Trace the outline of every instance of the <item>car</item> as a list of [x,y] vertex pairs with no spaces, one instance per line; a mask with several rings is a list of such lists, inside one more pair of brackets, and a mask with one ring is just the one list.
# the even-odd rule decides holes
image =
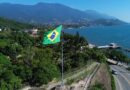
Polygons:
[[118,75],[118,72],[113,70],[112,69],[112,74],[117,75]]
[[122,66],[122,63],[118,62],[117,65]]
[[118,72],[116,71],[113,73],[116,75],[118,75]]

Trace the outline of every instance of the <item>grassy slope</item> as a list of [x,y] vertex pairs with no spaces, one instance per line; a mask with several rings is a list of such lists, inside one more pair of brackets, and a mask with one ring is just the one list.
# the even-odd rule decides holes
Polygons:
[[93,88],[96,88],[96,90],[112,90],[111,83],[111,76],[109,72],[109,70],[106,64],[101,64],[101,65],[99,69],[92,80],[91,85],[90,83],[90,87],[91,89],[89,90],[93,90]]
[[[66,73],[64,79],[64,83],[67,85],[71,85],[71,84],[83,79],[84,78],[88,76],[86,75],[88,75],[96,68],[94,67],[98,64],[95,62],[91,62],[87,67],[85,66],[82,68],[76,70],[72,72]],[[60,80],[58,81],[56,80],[55,82],[55,80],[51,82],[47,85],[46,84],[46,88],[50,88],[55,86],[60,85],[61,81]],[[43,88],[43,87],[42,86],[42,88]]]

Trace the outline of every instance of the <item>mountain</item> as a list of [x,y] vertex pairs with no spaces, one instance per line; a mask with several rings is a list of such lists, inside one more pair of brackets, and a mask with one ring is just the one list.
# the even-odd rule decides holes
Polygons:
[[102,13],[100,13],[94,10],[86,10],[85,12],[90,18],[95,20],[104,19],[116,19],[116,18]]
[[[15,4],[5,3],[1,3],[0,6],[0,16],[19,21],[24,22],[36,24],[46,24],[50,23],[50,24],[54,23],[61,24],[59,23],[70,24],[87,24],[94,23],[94,21],[96,21],[100,19],[105,20],[106,20],[105,15],[97,14],[96,16],[93,10],[93,12],[91,11],[86,11],[86,12],[71,8],[67,6],[60,4],[44,3],[40,3],[33,5],[27,5]],[[110,22],[111,20],[112,19],[114,18],[109,18]],[[117,19],[120,23],[121,21]],[[97,21],[96,23],[98,24]]]

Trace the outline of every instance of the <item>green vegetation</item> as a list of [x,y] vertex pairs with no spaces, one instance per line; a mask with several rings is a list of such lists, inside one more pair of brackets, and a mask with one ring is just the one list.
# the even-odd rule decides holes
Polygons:
[[[106,63],[102,63],[99,70],[98,69],[97,73],[92,82],[93,85],[90,87],[90,90],[116,90],[115,81],[113,76],[110,70],[110,68],[108,64]],[[100,75],[97,74],[100,73]]]
[[113,75],[111,73],[111,84],[112,90],[116,90],[115,81]]
[[[1,18],[0,19],[0,27],[5,28],[7,28],[7,30],[0,32],[0,79],[0,86],[1,90],[17,90],[22,87],[22,86],[27,85],[39,86],[43,84],[46,84],[51,81],[55,78],[59,78],[60,77],[61,69],[61,43],[60,43],[53,45],[47,45],[45,46],[41,44],[42,38],[43,37],[36,37],[35,39],[28,34],[20,31],[22,29],[30,28],[33,26],[31,25],[19,23]],[[89,60],[93,60],[99,62],[105,62],[107,57],[111,56],[111,54],[101,50],[97,49],[98,48],[91,49],[87,47],[88,43],[86,39],[85,38],[80,36],[78,32],[77,31],[76,35],[71,35],[64,33],[64,61],[64,69],[65,73],[67,72],[71,72],[72,70],[86,66],[86,65]],[[46,30],[45,27],[39,26],[40,27],[39,36],[42,36],[43,32],[47,31]],[[124,59],[125,57],[118,55],[115,57]],[[48,26],[47,29],[53,28]],[[83,47],[82,49],[80,48]]]
[[30,28],[31,28],[35,27],[32,25],[21,23],[11,20],[10,20],[3,18],[0,17],[0,28],[7,30],[18,30]]
[[101,63],[99,68],[92,79],[90,85],[89,89],[92,90],[112,90],[112,86],[110,85],[114,84],[110,82],[112,82],[111,79],[111,73],[109,71],[109,65],[108,67],[107,63]]
[[76,80],[72,79],[67,79],[67,80],[66,84],[69,85],[70,85]]
[[106,64],[107,66],[107,70],[108,68],[111,79],[111,88],[112,90],[116,90],[116,87],[114,77],[112,74],[112,72],[108,64]]
[[[29,34],[17,31],[2,31],[4,32],[0,32],[0,52],[2,53],[0,57],[1,58],[1,64],[7,63],[3,62],[2,61],[10,61],[10,64],[8,64],[9,68],[6,66],[7,67],[5,72],[0,71],[1,78],[2,78],[0,83],[1,87],[6,89],[5,86],[9,85],[10,87],[10,89],[8,90],[12,90],[16,88],[19,88],[26,83],[27,84],[33,85],[35,86],[39,86],[43,84],[47,84],[47,83],[55,78],[59,78],[60,74],[61,62],[60,63],[61,57],[61,47],[61,43],[53,45],[44,46],[40,43],[42,39],[39,37],[34,40],[34,38],[30,37]],[[80,52],[80,46],[85,45],[87,45],[87,41],[84,38],[77,35],[71,36],[73,35],[64,34],[66,43],[64,43],[64,44],[65,64],[64,69],[65,67],[65,72],[75,68],[80,67],[86,64],[83,62],[87,62],[87,60],[85,54]],[[79,43],[79,45],[76,41],[76,37],[80,40]],[[3,78],[5,78],[8,77],[10,81],[7,81]],[[38,44],[40,44],[37,47],[33,45],[37,43]],[[1,70],[3,70],[2,68],[6,68],[1,66]],[[69,50],[73,50],[71,52],[67,51]],[[9,74],[11,75],[9,76],[5,76]],[[73,42],[71,45],[70,42]],[[9,57],[8,58],[8,59],[5,58]],[[16,83],[18,84],[13,84]],[[76,50],[76,54],[75,52]]]
[[6,58],[8,57],[6,57],[2,54],[0,52],[0,79],[1,77],[0,82],[0,89],[3,90],[16,90],[20,88],[21,86],[21,79],[13,73],[13,70],[12,65],[9,59]]
[[[9,60],[6,61],[10,61],[10,68],[12,71],[7,71],[7,73],[11,73],[12,74],[11,78],[16,76],[21,79],[20,86],[23,83],[27,83],[31,85],[35,85],[37,86],[41,85],[45,83],[49,83],[47,82],[50,81],[54,78],[59,76],[59,72],[60,72],[56,64],[55,65],[55,60],[53,58],[53,53],[52,49],[48,47],[49,48],[40,47],[42,48],[34,47],[33,44],[33,38],[32,38],[28,35],[26,33],[16,32],[10,32],[10,34],[5,37],[3,35],[3,37],[1,40],[4,38],[8,40],[9,42],[4,41],[9,44],[6,44],[1,47],[0,46],[0,51],[4,54],[1,54],[5,57],[9,57]],[[1,56],[0,55],[1,61],[2,59],[1,63],[4,63],[5,59]],[[6,69],[8,70],[8,68]],[[11,90],[10,88],[9,90]],[[17,78],[16,79],[17,81]]]
[[[43,84],[46,84],[55,78],[59,78],[60,77],[61,69],[61,43],[56,44],[54,45],[50,45],[44,46],[40,43],[42,39],[39,37],[35,40],[26,33],[14,31],[5,31],[0,33],[0,41],[3,41],[1,42],[0,43],[1,47],[0,48],[0,52],[6,57],[8,57],[11,64],[10,68],[12,68],[12,73],[11,71],[13,77],[15,76],[19,79],[15,79],[18,80],[20,79],[22,81],[19,81],[19,85],[21,85],[25,83],[28,84],[35,86],[39,86]],[[86,47],[82,50],[81,51],[81,46],[85,46],[88,44],[84,37],[80,37],[78,33],[75,35],[64,34],[64,70],[65,72],[69,72],[76,68],[84,67],[90,59],[97,60],[98,57],[99,61],[100,63],[104,55],[103,54],[97,51],[96,53],[94,49],[90,49]],[[39,45],[36,47],[37,46],[33,45],[37,43]]]
[[[95,69],[96,67],[97,69],[97,65],[98,66],[96,62],[90,62],[92,63],[88,63],[85,67],[78,69],[76,70],[78,71],[71,72],[74,74],[68,74],[69,76],[65,78],[67,78],[67,82],[64,84],[71,85],[72,83],[76,83],[80,81],[80,80],[84,80],[86,77],[87,76],[92,74]],[[73,78],[73,76],[74,76],[74,77]]]
[[126,69],[130,71],[130,67],[129,67]]
[[109,59],[114,59],[114,60],[123,62],[128,63],[130,62],[130,58],[128,58],[128,56],[124,54],[121,50],[109,49],[105,49],[107,50],[103,50],[104,53],[106,57],[111,58]]
[[105,90],[105,89],[102,84],[96,83],[98,84],[96,84],[89,89],[90,90]]

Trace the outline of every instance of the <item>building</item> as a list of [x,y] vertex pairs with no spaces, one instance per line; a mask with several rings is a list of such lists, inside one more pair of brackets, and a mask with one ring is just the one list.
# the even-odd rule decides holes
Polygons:
[[89,42],[88,47],[90,48],[92,48],[97,47],[93,44],[90,44]]
[[35,28],[31,29],[24,30],[24,32],[30,34],[30,36],[35,37],[37,37],[38,33],[38,29],[33,29]]
[[0,33],[2,31],[1,27],[0,29]]

